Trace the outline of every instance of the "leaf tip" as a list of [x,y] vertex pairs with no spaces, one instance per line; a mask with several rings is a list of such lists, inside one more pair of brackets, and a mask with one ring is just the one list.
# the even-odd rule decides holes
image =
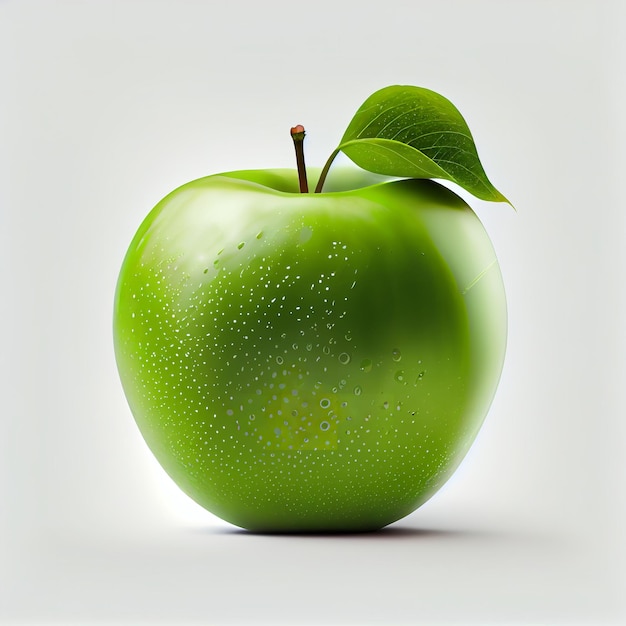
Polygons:
[[517,209],[509,199],[496,189],[494,190],[496,195],[496,197],[491,201],[498,202],[502,202],[508,204],[513,210],[517,212]]

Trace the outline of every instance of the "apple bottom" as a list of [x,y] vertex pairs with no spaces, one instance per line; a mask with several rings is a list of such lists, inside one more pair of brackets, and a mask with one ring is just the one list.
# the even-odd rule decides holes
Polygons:
[[[296,336],[287,335],[272,353],[254,384],[235,367],[224,369],[224,382],[215,384],[228,389],[225,416],[221,397],[210,420],[190,424],[184,438],[168,439],[166,451],[157,452],[165,432],[172,432],[166,421],[153,440],[144,428],[144,435],[172,478],[198,503],[230,523],[259,532],[371,531],[407,516],[432,496],[450,477],[472,444],[485,416],[490,391],[479,387],[467,354],[456,353],[455,342],[400,341],[399,337],[388,345],[403,345],[402,353],[398,348],[376,353],[363,341],[331,351],[317,365],[302,355]],[[492,287],[488,278],[473,295],[477,300]],[[206,432],[207,424],[213,423],[209,438],[196,434]],[[353,357],[358,368],[349,368]],[[353,329],[352,344],[358,335]],[[351,362],[343,365],[349,354]]]

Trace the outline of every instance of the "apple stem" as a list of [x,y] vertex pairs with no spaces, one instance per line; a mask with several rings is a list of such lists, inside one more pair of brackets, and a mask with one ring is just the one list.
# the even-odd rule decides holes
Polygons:
[[305,163],[303,144],[305,133],[305,128],[301,125],[297,125],[291,129],[291,134],[294,144],[296,155],[300,193],[308,193],[308,184]]
[[315,193],[319,193],[321,192],[327,176],[329,170],[335,158],[339,152],[339,147],[331,154],[326,163],[321,173],[317,184],[315,189]]

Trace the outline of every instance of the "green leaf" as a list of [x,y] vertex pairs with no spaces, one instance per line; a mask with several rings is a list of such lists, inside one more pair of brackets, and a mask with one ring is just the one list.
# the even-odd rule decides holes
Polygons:
[[452,181],[480,199],[491,201],[508,201],[489,181],[480,162],[472,136],[464,119],[454,105],[444,97],[428,89],[411,86],[390,86],[376,92],[367,99],[359,109],[350,123],[335,153],[342,151],[357,165],[368,171],[389,176],[417,178],[434,178]]

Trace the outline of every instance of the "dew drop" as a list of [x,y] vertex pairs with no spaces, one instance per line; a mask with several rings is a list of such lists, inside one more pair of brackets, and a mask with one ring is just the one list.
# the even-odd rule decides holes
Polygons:
[[305,347],[307,351],[311,351],[313,347],[311,343],[307,343]]
[[324,398],[320,400],[320,406],[324,409],[325,409],[329,408],[331,403],[329,399],[325,398]]
[[237,247],[240,251],[245,245],[245,242],[240,242]]
[[387,401],[386,400],[383,404],[383,408],[386,409],[390,408],[389,407],[389,402]]
[[322,431],[326,431],[329,430],[330,426],[330,423],[327,421],[322,421],[320,424],[320,428]]
[[401,353],[399,349],[394,349],[392,352],[392,358],[395,362],[399,362],[400,361],[402,357]]
[[213,267],[218,267],[219,265],[219,260],[216,259],[213,264],[215,266]]
[[362,393],[362,389],[360,386],[356,386],[354,389],[354,394],[358,396],[360,396]]
[[258,234],[257,232],[256,239],[261,239],[263,235],[263,233],[261,230]]
[[395,376],[394,377],[397,382],[403,383],[405,380],[405,374],[404,370],[398,370],[395,374]]
[[311,238],[313,234],[313,232],[311,228],[305,226],[301,229],[299,240],[301,244],[307,243]]
[[283,364],[284,360],[282,356],[277,356],[276,359],[277,364]]
[[330,348],[328,346],[324,346],[323,349],[323,353],[327,355],[330,354]]
[[344,352],[340,354],[338,358],[341,364],[346,365],[351,362],[351,358],[349,354],[345,352]]
[[254,421],[255,420],[255,416],[254,414],[250,414],[249,419],[250,421]]
[[370,372],[372,368],[372,361],[369,359],[365,359],[363,360],[362,360],[360,365],[360,369],[365,372]]

